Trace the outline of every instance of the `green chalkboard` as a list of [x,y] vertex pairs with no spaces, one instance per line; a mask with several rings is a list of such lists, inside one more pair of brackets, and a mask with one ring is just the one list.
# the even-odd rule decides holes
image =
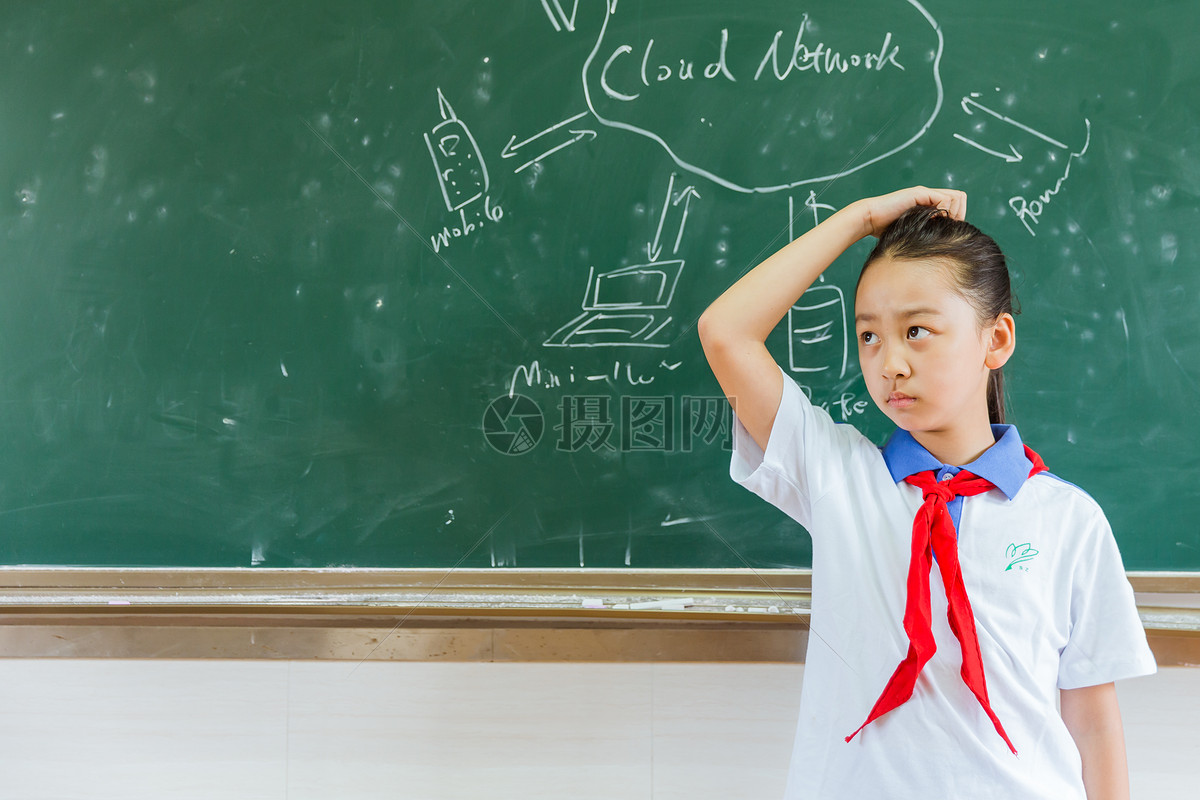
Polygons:
[[[1199,569],[1200,326],[1200,63],[1195,45],[1200,6],[1192,0],[967,3],[932,0],[700,1],[53,0],[3,4],[0,17],[0,564],[213,567],[805,567],[809,540],[794,524],[728,480],[728,417],[697,343],[694,319],[738,275],[838,206],[913,182],[956,185],[971,193],[970,218],[996,236],[1011,257],[1023,306],[1018,353],[1009,372],[1013,417],[1056,472],[1088,489],[1107,509],[1131,569]],[[773,353],[818,401],[882,441],[888,425],[868,403],[845,324],[864,243],[842,259],[772,335]]]

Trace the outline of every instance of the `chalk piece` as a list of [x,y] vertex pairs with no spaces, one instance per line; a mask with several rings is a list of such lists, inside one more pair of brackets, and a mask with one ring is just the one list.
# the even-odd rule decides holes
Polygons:
[[114,606],[118,606],[131,605],[130,601],[126,600],[110,600],[107,604]]
[[734,612],[738,610],[735,606],[729,605],[730,606],[726,606],[724,610],[727,612]]
[[618,610],[626,610],[630,609],[630,604],[614,604],[611,608]]
[[603,600],[599,598],[583,598],[581,602],[583,608],[588,609],[603,609],[605,605]]
[[674,599],[634,603],[630,604],[630,609],[641,610],[657,609],[676,610],[682,610],[685,606],[695,604],[694,598],[681,598],[679,599]]
[[780,609],[776,606],[770,606],[768,609],[768,613],[771,613],[776,614],[780,613]]
[[765,607],[749,607],[747,610],[752,613],[767,613],[768,609]]

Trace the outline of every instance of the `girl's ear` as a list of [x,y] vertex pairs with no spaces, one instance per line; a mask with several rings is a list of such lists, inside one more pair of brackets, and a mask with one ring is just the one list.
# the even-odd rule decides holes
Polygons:
[[990,369],[998,369],[1004,366],[1014,352],[1016,342],[1015,321],[1011,313],[1003,313],[996,320],[984,333],[988,338],[988,348],[984,364]]

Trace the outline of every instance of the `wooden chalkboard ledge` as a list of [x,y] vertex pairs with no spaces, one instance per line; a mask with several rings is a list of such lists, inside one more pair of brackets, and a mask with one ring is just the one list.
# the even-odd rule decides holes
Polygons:
[[[807,642],[811,578],[809,571],[561,570],[205,570],[0,568],[0,657],[127,658],[243,658],[490,661],[802,661]],[[1132,573],[1139,609],[1160,664],[1200,665],[1200,573]]]

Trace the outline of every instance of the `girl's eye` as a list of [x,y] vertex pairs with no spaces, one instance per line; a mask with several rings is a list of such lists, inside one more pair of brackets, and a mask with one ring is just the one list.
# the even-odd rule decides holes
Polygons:
[[860,334],[860,339],[864,345],[869,345],[874,343],[877,339],[874,333],[868,331]]
[[927,337],[931,332],[920,326],[912,326],[907,330],[908,339],[917,340]]

